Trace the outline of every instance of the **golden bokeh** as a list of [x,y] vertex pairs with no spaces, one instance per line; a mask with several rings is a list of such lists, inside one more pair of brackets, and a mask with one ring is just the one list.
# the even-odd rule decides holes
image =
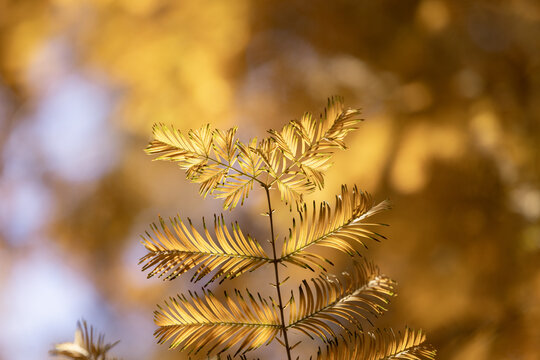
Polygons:
[[[348,151],[337,153],[323,190],[309,198],[331,201],[344,183],[368,190],[377,200],[390,199],[394,208],[377,218],[391,226],[383,232],[390,240],[370,246],[367,257],[374,257],[384,273],[399,282],[398,293],[381,325],[425,329],[441,359],[540,359],[540,79],[540,4],[536,0],[487,1],[414,0],[356,1],[251,1],[63,0],[0,0],[0,319],[0,358],[44,358],[52,343],[70,340],[77,320],[82,317],[108,334],[106,338],[122,340],[114,353],[127,359],[177,359],[183,356],[154,343],[152,316],[154,304],[184,288],[194,288],[186,279],[168,283],[146,278],[136,263],[144,252],[139,237],[159,215],[191,217],[197,225],[204,214],[208,218],[221,211],[221,200],[203,199],[175,165],[153,162],[142,151],[151,137],[152,123],[166,123],[185,130],[209,123],[218,128],[237,126],[240,139],[267,137],[266,129],[277,128],[308,111],[318,114],[332,95],[343,95],[347,107],[362,108],[364,121],[347,140]],[[254,189],[245,206],[225,215],[244,224],[257,239],[268,239],[266,222],[260,218],[265,198]],[[276,215],[280,238],[288,233],[290,213]],[[247,283],[234,283],[239,287],[257,284],[257,273]]]

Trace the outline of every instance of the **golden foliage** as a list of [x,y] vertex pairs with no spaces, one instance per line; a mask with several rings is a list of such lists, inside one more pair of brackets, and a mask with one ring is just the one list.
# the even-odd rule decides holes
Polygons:
[[206,347],[208,354],[215,352],[220,353],[239,343],[236,354],[257,348],[272,341],[278,333],[281,327],[275,306],[260,296],[257,299],[247,290],[248,300],[236,289],[234,300],[225,293],[226,305],[222,304],[210,291],[203,292],[203,297],[199,297],[196,293],[190,293],[190,300],[184,295],[180,295],[176,298],[171,298],[171,304],[165,303],[165,308],[155,312],[155,322],[159,327],[155,334],[161,344],[172,339],[171,348],[189,349],[189,354],[196,354]]
[[402,332],[396,332],[391,329],[382,330],[378,329],[373,333],[355,333],[352,337],[350,341],[346,341],[340,346],[335,342],[328,346],[325,354],[319,353],[317,359],[320,360],[388,360],[392,359],[415,360],[434,360],[436,353],[430,345],[424,344],[425,340],[425,334],[420,331],[415,331],[407,328]]
[[281,131],[270,130],[271,138],[283,156],[283,171],[272,170],[274,179],[271,183],[276,182],[283,199],[287,203],[303,201],[302,195],[314,191],[316,187],[320,188],[324,187],[324,171],[328,170],[333,151],[346,148],[344,141],[345,136],[351,131],[356,130],[356,124],[361,120],[357,117],[361,111],[354,109],[344,110],[343,100],[341,97],[333,97],[328,100],[328,105],[317,121],[310,113],[304,114],[300,120],[294,120],[285,125]]
[[328,106],[324,111],[319,120],[315,120],[310,113],[305,113],[299,121],[293,120],[282,129],[281,133],[271,130],[272,137],[285,156],[293,162],[288,171],[296,165],[306,177],[313,177],[319,187],[323,187],[322,175],[330,166],[329,161],[334,150],[339,149],[345,149],[344,138],[351,131],[356,129],[356,124],[361,120],[356,117],[361,112],[356,109],[344,110],[343,99],[339,97],[333,97],[328,100]]
[[51,355],[77,360],[114,360],[117,358],[112,358],[107,356],[108,351],[116,345],[118,341],[111,344],[104,342],[104,334],[94,335],[94,330],[92,326],[88,327],[87,323],[83,320],[82,322],[78,322],[73,343],[72,342],[56,344],[50,352]]
[[208,124],[196,130],[191,130],[185,135],[179,131],[161,124],[155,124],[153,130],[154,138],[145,150],[150,154],[160,154],[155,160],[166,160],[176,162],[182,169],[186,170],[186,176],[191,181],[200,184],[200,194],[206,197],[209,193],[218,198],[224,199],[224,209],[230,209],[236,207],[239,202],[243,204],[260,172],[261,161],[251,154],[249,149],[235,138],[236,128],[232,128],[227,131],[211,130]]
[[[186,171],[188,179],[200,185],[200,194],[224,199],[224,208],[231,209],[244,202],[256,181],[266,191],[273,257],[267,256],[258,242],[242,233],[237,223],[232,226],[232,233],[224,224],[223,217],[215,217],[215,240],[210,234],[203,220],[203,233],[198,232],[189,221],[189,228],[178,218],[172,219],[170,227],[160,218],[161,227],[152,224],[152,232],[143,237],[143,243],[149,252],[140,261],[144,270],[150,270],[148,277],[156,275],[170,280],[194,268],[192,281],[198,281],[209,275],[209,281],[229,279],[268,264],[273,264],[275,277],[272,285],[277,289],[277,301],[255,297],[247,290],[247,299],[235,288],[235,300],[225,294],[225,303],[220,302],[210,291],[203,291],[203,297],[190,292],[190,299],[181,294],[155,312],[155,322],[159,328],[154,332],[160,343],[171,341],[170,347],[188,351],[191,356],[218,356],[232,348],[236,348],[235,356],[244,354],[276,339],[284,346],[289,360],[295,346],[288,343],[288,331],[296,331],[312,339],[319,338],[328,344],[328,359],[337,359],[353,350],[336,341],[343,331],[353,337],[366,359],[411,356],[424,353],[411,348],[423,342],[423,337],[406,332],[403,337],[393,337],[385,333],[371,341],[362,332],[362,321],[370,321],[384,312],[390,297],[395,295],[395,283],[379,271],[372,263],[355,261],[352,274],[343,273],[343,280],[329,274],[323,264],[332,263],[329,257],[310,252],[313,245],[331,248],[355,257],[358,245],[365,246],[365,239],[381,240],[383,236],[368,228],[377,224],[364,221],[389,207],[388,200],[375,204],[369,194],[343,186],[333,209],[325,202],[309,211],[303,200],[304,195],[324,186],[324,173],[329,167],[334,150],[345,148],[344,137],[357,127],[359,110],[344,110],[342,98],[330,98],[327,108],[317,121],[309,114],[290,122],[280,131],[270,130],[270,137],[257,142],[255,138],[245,144],[235,138],[236,127],[225,131],[212,129],[207,125],[186,134],[164,125],[154,125],[154,139],[146,149],[149,154],[158,155],[157,160],[173,161]],[[283,202],[297,207],[299,221],[294,220],[288,239],[284,241],[281,256],[277,256],[270,191],[277,188]],[[321,273],[309,283],[305,279],[287,303],[283,301],[281,289],[284,284],[279,275],[279,265],[293,264],[314,271],[317,266]],[[288,306],[289,320],[285,321],[285,311]]]
[[216,271],[208,282],[213,281],[220,277],[224,278],[233,278],[247,271],[255,269],[271,261],[257,242],[248,235],[244,235],[237,223],[232,225],[232,234],[224,223],[223,217],[216,216],[214,220],[214,230],[216,241],[212,238],[203,219],[204,235],[197,231],[189,219],[189,230],[179,217],[170,220],[171,228],[166,225],[164,220],[160,218],[160,228],[153,223],[152,228],[153,237],[147,232],[142,241],[148,252],[139,262],[143,267],[143,271],[152,269],[148,275],[149,278],[155,275],[161,277],[167,274],[165,280],[171,280],[191,269],[196,268],[191,281],[198,281],[213,271]]
[[332,278],[323,275],[313,279],[311,287],[305,279],[299,289],[298,300],[292,295],[290,301],[290,316],[288,328],[298,330],[312,338],[312,334],[317,336],[326,342],[334,341],[337,335],[329,324],[334,324],[348,332],[350,331],[341,323],[341,319],[354,324],[361,330],[362,326],[358,319],[368,319],[370,315],[375,316],[380,315],[386,310],[384,306],[388,303],[390,297],[394,295],[395,283],[387,277],[380,274],[379,269],[371,263],[367,262],[360,263],[355,262],[353,275],[345,273],[345,281],[341,281],[336,277]]
[[[213,130],[207,125],[195,130],[191,130],[186,134],[162,124],[155,124],[153,128],[154,138],[146,149],[146,153],[159,156],[154,160],[166,160],[175,162],[186,171],[187,178],[191,181],[200,184],[200,194],[204,196],[211,194],[218,198],[224,199],[224,209],[232,209],[245,201],[256,182],[264,186],[276,185],[284,202],[290,204],[303,202],[303,195],[308,194],[324,186],[323,172],[329,169],[331,156],[336,149],[345,149],[344,139],[349,132],[355,130],[358,119],[359,110],[353,109],[345,110],[341,97],[329,98],[328,106],[317,121],[311,114],[307,113],[299,120],[294,120],[284,126],[281,132],[270,130],[271,138],[263,139],[258,145],[256,138],[245,144],[235,139],[236,127],[225,131],[217,129]],[[266,179],[258,178],[265,173]]]
[[313,270],[311,265],[315,265],[324,269],[323,264],[329,260],[317,254],[308,251],[309,247],[316,245],[328,247],[353,255],[357,252],[353,246],[355,244],[365,246],[363,239],[372,239],[377,241],[385,237],[369,229],[367,227],[382,224],[367,223],[363,221],[367,218],[389,208],[389,202],[385,200],[375,205],[370,195],[364,192],[359,191],[355,186],[351,193],[346,186],[342,186],[341,195],[336,196],[335,204],[333,212],[328,202],[320,203],[318,211],[314,201],[311,215],[306,205],[298,211],[299,221],[298,227],[294,218],[293,225],[289,232],[289,238],[283,243],[282,260],[293,264]]

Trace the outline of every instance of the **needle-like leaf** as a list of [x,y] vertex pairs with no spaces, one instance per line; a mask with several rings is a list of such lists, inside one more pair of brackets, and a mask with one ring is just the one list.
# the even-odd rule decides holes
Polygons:
[[222,303],[209,291],[204,292],[202,297],[194,293],[190,293],[190,300],[184,294],[172,299],[170,303],[165,303],[165,307],[160,307],[155,313],[154,321],[159,327],[155,333],[159,343],[171,341],[170,347],[189,351],[189,354],[197,355],[201,350],[205,349],[208,356],[221,353],[233,347],[237,347],[235,355],[249,351],[271,342],[277,335],[281,328],[278,314],[274,304],[264,299],[259,295],[255,298],[248,290],[246,300],[239,290],[235,290],[234,300],[225,293],[226,303]]
[[301,190],[299,194],[306,194],[312,192],[317,187],[322,188],[324,184],[323,174],[330,167],[332,154],[336,149],[346,149],[344,141],[347,134],[356,129],[356,124],[362,120],[357,117],[361,112],[357,109],[344,109],[342,97],[333,97],[328,100],[328,105],[324,112],[319,119],[315,119],[311,114],[307,113],[299,120],[293,120],[284,126],[281,131],[270,130],[271,138],[282,155],[287,166],[281,171],[274,169],[274,182],[277,182],[284,201],[291,200],[302,202],[302,196],[291,197],[291,190],[283,185],[285,177],[290,183],[294,178],[294,183],[313,184],[296,190]]
[[348,332],[348,327],[342,324],[342,320],[354,324],[361,329],[360,319],[368,320],[372,316],[377,316],[383,313],[386,305],[394,294],[395,283],[387,277],[380,274],[378,268],[369,262],[355,262],[354,273],[350,275],[345,273],[344,281],[334,278],[329,278],[322,275],[313,279],[311,285],[306,281],[301,285],[296,299],[293,293],[290,302],[290,316],[288,328],[297,330],[311,337],[316,336],[327,342],[333,341],[337,335],[330,325],[334,324]]
[[186,175],[189,180],[200,185],[200,194],[206,197],[209,194],[213,194],[216,198],[225,198],[224,209],[233,209],[239,202],[243,203],[252,187],[254,181],[261,182],[257,178],[261,172],[262,158],[254,151],[247,151],[248,146],[235,139],[236,127],[225,131],[217,129],[211,130],[208,124],[196,130],[191,130],[185,135],[179,131],[161,124],[155,124],[153,128],[154,138],[146,149],[147,154],[160,155],[154,160],[166,160],[175,162],[186,171]]
[[314,245],[329,247],[352,255],[356,254],[355,244],[365,246],[364,239],[372,239],[378,241],[385,237],[369,229],[370,226],[382,224],[367,223],[363,220],[381,211],[389,208],[388,200],[374,205],[370,195],[364,192],[360,192],[355,186],[351,193],[346,186],[342,186],[341,195],[336,197],[336,203],[333,210],[326,202],[321,203],[318,210],[313,202],[313,209],[309,212],[306,205],[298,212],[299,218],[298,226],[294,218],[292,228],[289,232],[289,236],[283,245],[282,256],[280,260],[313,270],[312,265],[324,268],[323,263],[328,260],[317,254],[310,252],[309,248]]
[[252,239],[249,235],[245,236],[237,224],[233,224],[231,232],[224,223],[223,217],[214,217],[214,231],[216,239],[214,241],[203,220],[204,234],[199,233],[189,220],[189,229],[179,217],[170,219],[171,227],[167,226],[164,220],[160,217],[160,227],[152,223],[152,235],[147,232],[143,239],[143,243],[148,252],[139,262],[143,267],[143,271],[150,269],[149,278],[156,275],[160,277],[165,276],[165,280],[171,280],[192,268],[196,269],[191,281],[198,281],[210,273],[216,271],[208,282],[212,282],[218,278],[233,278],[247,271],[254,270],[263,265],[272,261],[265,253],[259,243]]
[[378,329],[374,332],[360,333],[355,333],[349,341],[334,342],[328,346],[325,353],[319,352],[317,360],[389,360],[393,359],[412,360],[434,360],[437,352],[429,345],[425,343],[425,334],[420,331],[416,331],[406,328],[403,332],[399,331],[397,333],[391,329],[382,330]]

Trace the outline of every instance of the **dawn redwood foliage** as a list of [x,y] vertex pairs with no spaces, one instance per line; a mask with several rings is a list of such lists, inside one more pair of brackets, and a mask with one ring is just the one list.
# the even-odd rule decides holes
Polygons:
[[[190,358],[248,358],[249,352],[277,340],[283,347],[283,359],[301,358],[294,354],[296,344],[291,343],[291,333],[312,339],[319,338],[325,345],[309,356],[318,360],[435,359],[435,351],[426,343],[424,333],[406,328],[400,331],[385,329],[365,330],[363,324],[384,313],[391,297],[395,296],[395,282],[380,272],[377,266],[361,257],[359,250],[372,240],[379,241],[385,237],[376,231],[381,224],[370,222],[372,216],[390,207],[387,200],[377,203],[365,192],[343,185],[332,206],[326,202],[305,204],[304,196],[324,187],[324,174],[330,168],[333,152],[346,148],[344,141],[348,133],[358,128],[360,110],[345,109],[341,97],[329,98],[327,109],[317,118],[306,112],[299,120],[292,120],[279,131],[269,130],[269,137],[261,140],[253,139],[245,143],[236,138],[236,128],[225,130],[213,129],[208,125],[185,133],[162,124],[153,125],[154,137],[146,149],[147,154],[157,155],[156,159],[174,162],[185,170],[188,180],[200,184],[200,195],[223,199],[223,208],[231,210],[244,203],[251,191],[263,190],[266,197],[271,251],[267,254],[259,241],[246,234],[238,223],[228,226],[221,215],[215,215],[212,228],[203,220],[202,230],[176,216],[168,221],[160,218],[142,238],[148,253],[139,261],[149,277],[158,276],[170,281],[191,270],[192,282],[204,281],[202,291],[180,294],[164,302],[155,312],[156,336],[160,342],[187,353]],[[225,293],[221,299],[205,287],[212,282],[229,280],[263,267],[272,269],[273,279],[267,286],[275,288],[274,297],[263,297],[255,289]],[[282,200],[294,214],[288,237],[279,243],[275,235],[271,191],[278,191]],[[87,340],[78,342],[80,358],[67,353],[70,343],[57,345],[53,353],[77,359],[106,359],[106,355],[93,354],[94,350],[104,354],[112,345],[104,345],[101,336],[97,347],[86,336]],[[316,276],[293,286],[293,291],[287,294],[283,291],[288,265],[311,270]],[[330,274],[336,267],[329,256],[313,250],[324,247],[350,255],[349,271],[337,276]]]

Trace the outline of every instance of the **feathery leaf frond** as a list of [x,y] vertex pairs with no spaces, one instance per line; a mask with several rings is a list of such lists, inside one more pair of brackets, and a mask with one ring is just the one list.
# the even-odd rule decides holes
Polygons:
[[240,142],[237,142],[238,155],[238,159],[239,165],[243,172],[256,179],[262,172],[263,158],[257,154],[256,145],[257,147],[257,139],[253,138],[248,145],[246,145]]
[[232,224],[232,233],[224,223],[223,216],[214,218],[214,229],[216,240],[210,235],[203,218],[204,234],[199,233],[194,227],[189,219],[189,230],[179,217],[170,220],[171,227],[167,226],[162,218],[160,218],[160,228],[155,224],[151,225],[153,236],[146,232],[146,237],[143,236],[143,244],[149,252],[140,260],[139,264],[143,264],[143,271],[150,269],[149,278],[156,275],[160,277],[165,276],[165,280],[171,280],[192,268],[196,268],[192,281],[198,281],[213,271],[217,271],[208,282],[212,282],[218,278],[233,278],[247,271],[252,271],[263,265],[272,261],[265,253],[260,244],[250,237],[243,234],[237,223]]
[[155,323],[160,327],[154,332],[160,344],[171,340],[170,348],[179,348],[183,350],[189,350],[189,354],[196,354],[205,349],[207,355],[221,353],[237,345],[236,355],[252,350],[269,343],[276,337],[281,328],[279,317],[274,304],[258,295],[257,299],[247,290],[247,301],[239,290],[235,290],[235,300],[225,294],[227,304],[223,304],[209,291],[204,292],[202,297],[190,292],[190,301],[185,295],[180,295],[176,298],[171,298],[171,303],[165,303],[165,308],[159,307],[159,311],[155,312]]
[[243,204],[249,193],[253,188],[253,179],[243,177],[236,174],[231,174],[227,182],[225,182],[218,187],[215,191],[215,197],[224,199],[223,205],[224,209],[231,209],[236,207],[238,203]]
[[50,354],[56,356],[62,356],[70,359],[83,360],[114,360],[117,358],[111,358],[107,356],[108,351],[115,346],[119,342],[111,343],[105,343],[103,334],[98,334],[97,339],[92,326],[88,327],[87,322],[83,320],[77,323],[77,328],[75,334],[74,342],[56,344],[53,350],[50,351]]
[[[270,130],[271,138],[286,160],[290,162],[282,172],[275,172],[275,182],[279,182],[282,177],[301,176],[305,182],[313,185],[302,189],[303,194],[311,192],[317,187],[321,189],[324,185],[324,173],[331,165],[330,160],[334,151],[338,149],[346,149],[344,139],[349,132],[357,129],[356,124],[361,121],[358,117],[360,111],[356,109],[344,109],[342,97],[333,97],[328,100],[328,105],[321,117],[316,121],[310,113],[304,114],[300,120],[293,120],[284,126],[281,131]],[[280,187],[280,191],[287,191],[287,188]],[[291,197],[282,195],[282,199],[287,199]],[[303,199],[299,197],[299,203]]]
[[[185,224],[177,216],[167,224],[160,218],[160,225],[153,224],[142,240],[148,252],[140,261],[143,269],[149,271],[148,277],[157,276],[170,280],[190,270],[193,274],[192,281],[207,280],[206,285],[216,280],[230,279],[271,263],[275,273],[268,284],[276,288],[276,300],[238,291],[220,301],[203,287],[201,296],[193,292],[172,298],[154,312],[158,343],[169,343],[170,347],[188,351],[188,356],[231,360],[237,357],[246,360],[246,353],[277,340],[285,349],[288,360],[294,359],[292,352],[300,342],[291,343],[288,333],[293,332],[326,342],[326,352],[318,351],[317,360],[433,360],[436,354],[429,345],[424,345],[424,333],[408,330],[396,333],[392,330],[364,332],[362,327],[384,312],[391,297],[395,295],[395,283],[370,262],[353,260],[370,239],[377,241],[385,238],[374,227],[384,224],[373,223],[366,219],[390,207],[388,200],[375,204],[370,195],[355,188],[350,191],[343,185],[333,207],[325,202],[308,207],[304,202],[304,196],[324,187],[324,175],[331,165],[334,152],[346,148],[345,137],[358,126],[360,110],[345,109],[342,97],[331,97],[325,110],[318,118],[306,112],[300,119],[290,121],[280,130],[269,130],[269,136],[259,141],[255,138],[245,143],[236,138],[237,127],[226,130],[212,129],[207,125],[184,133],[162,124],[153,125],[154,138],[147,147],[147,153],[157,155],[156,160],[173,161],[185,170],[187,178],[200,186],[200,195],[223,199],[223,208],[230,209],[243,204],[257,183],[266,193],[270,231],[271,256],[267,255],[259,243],[241,231],[236,223],[229,227],[225,226],[223,216],[215,218],[212,236],[203,221],[203,230],[197,231],[190,221]],[[276,245],[271,190],[278,190],[282,201],[298,211],[279,257]],[[318,268],[318,277],[301,283],[298,290],[292,292],[289,301],[283,298],[283,284],[291,277],[280,274],[279,265],[293,264],[314,271]],[[315,252],[316,246],[330,248],[349,255],[354,262],[351,274],[345,273],[338,277],[328,274],[325,266],[332,261],[326,254]]]
[[336,197],[336,202],[333,211],[326,201],[320,204],[318,212],[314,201],[311,215],[305,204],[299,214],[299,225],[293,218],[293,225],[289,232],[289,236],[283,245],[281,261],[292,263],[313,270],[312,265],[324,268],[323,263],[325,259],[308,251],[309,246],[316,245],[328,247],[353,255],[357,252],[353,245],[358,244],[366,246],[362,240],[368,238],[377,241],[384,238],[383,236],[367,228],[367,227],[380,224],[364,223],[365,219],[381,211],[389,208],[389,201],[384,201],[374,206],[371,196],[364,192],[359,191],[355,186],[351,193],[346,186],[342,186],[341,195]]
[[237,131],[237,127],[234,127],[226,131],[215,129],[213,135],[213,148],[219,162],[221,160],[233,166],[236,159],[236,151],[235,147],[238,141],[234,138]]
[[303,195],[313,192],[315,189],[315,185],[307,178],[303,176],[297,176],[297,174],[293,174],[293,176],[286,178],[280,178],[276,179],[277,187],[281,194],[281,199],[287,204],[299,203],[303,203]]
[[254,181],[261,182],[257,178],[261,172],[262,158],[253,150],[249,150],[249,146],[254,147],[256,140],[252,141],[248,147],[235,138],[236,128],[232,128],[226,131],[217,129],[211,130],[209,124],[198,129],[189,131],[186,136],[179,131],[161,124],[155,124],[153,128],[154,139],[150,143],[146,149],[146,153],[160,155],[154,160],[167,160],[175,162],[186,171],[186,175],[189,180],[200,185],[200,194],[205,197],[209,194],[213,194],[216,198],[225,198],[224,209],[233,209],[239,202],[243,202],[248,195]]
[[284,171],[286,167],[287,163],[286,159],[281,151],[279,151],[278,147],[273,138],[268,138],[263,140],[257,145],[256,152],[260,156],[264,163],[264,169],[269,175],[275,179],[279,177]]
[[272,136],[277,146],[281,151],[286,158],[294,162],[298,151],[298,146],[301,139],[299,138],[295,122],[291,121],[283,127],[281,132],[274,130],[270,130],[268,131]]
[[393,359],[412,360],[434,360],[437,352],[429,345],[425,344],[425,334],[421,331],[416,331],[406,328],[403,332],[399,331],[397,333],[391,329],[382,330],[378,329],[373,333],[363,333],[352,336],[350,341],[333,343],[327,347],[326,355],[319,352],[317,360],[389,360]]
[[311,287],[305,279],[299,289],[298,300],[292,294],[290,302],[290,316],[288,328],[295,329],[311,337],[315,335],[327,342],[331,341],[337,336],[329,324],[335,324],[348,332],[347,328],[339,321],[342,319],[354,324],[361,329],[360,319],[369,320],[370,316],[378,316],[386,310],[384,306],[389,302],[389,298],[394,295],[395,283],[387,277],[379,273],[379,269],[370,262],[355,263],[353,275],[345,274],[345,281],[341,281],[337,277],[333,279],[322,276],[312,279]]

